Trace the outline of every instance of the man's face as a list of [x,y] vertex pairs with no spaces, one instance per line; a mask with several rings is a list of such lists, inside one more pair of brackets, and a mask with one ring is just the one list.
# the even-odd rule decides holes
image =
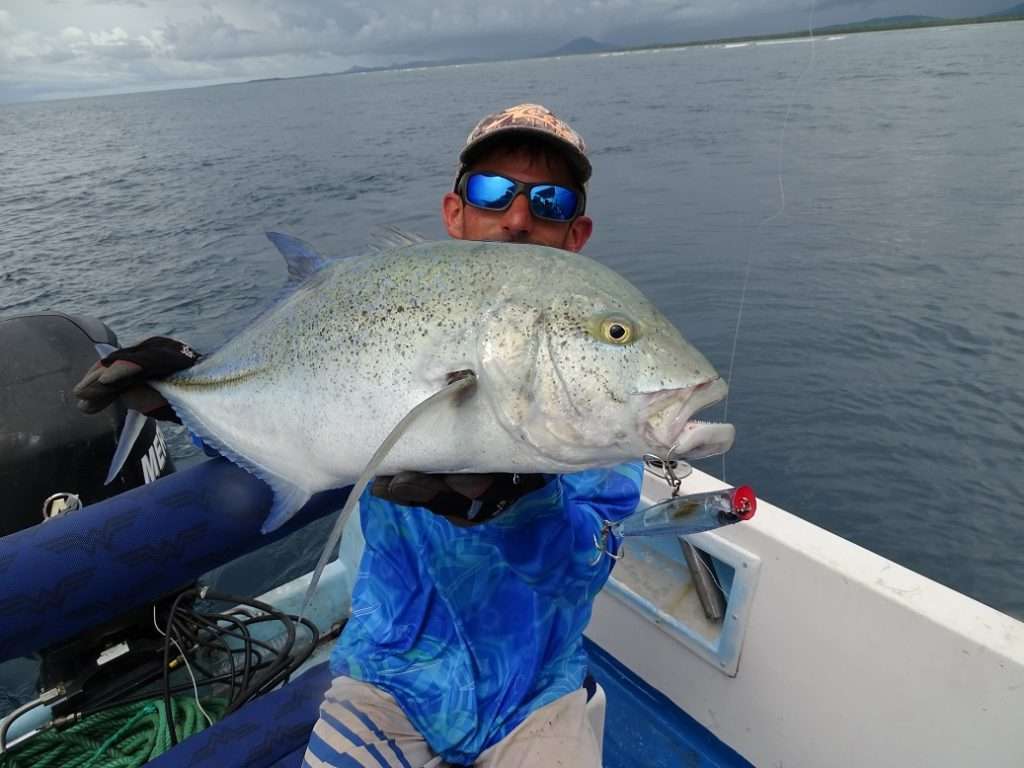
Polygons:
[[[586,216],[580,216],[570,222],[562,223],[537,218],[532,215],[526,195],[517,195],[508,209],[501,211],[482,210],[466,204],[457,193],[448,192],[443,199],[442,212],[448,234],[455,239],[518,242],[550,246],[572,251],[580,251],[592,232],[592,220]],[[484,171],[502,175],[526,182],[548,182],[574,188],[576,185],[566,163],[559,158],[550,162],[545,155],[533,156],[527,153],[502,151],[500,148],[481,158],[466,171]]]

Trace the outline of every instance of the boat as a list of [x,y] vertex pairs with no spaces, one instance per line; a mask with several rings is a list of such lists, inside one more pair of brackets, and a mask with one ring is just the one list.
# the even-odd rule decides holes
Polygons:
[[[1018,721],[1024,708],[1024,624],[758,499],[757,516],[736,525],[686,536],[631,536],[596,604],[586,635],[591,678],[588,712],[602,740],[604,766],[1024,766],[1024,737]],[[0,537],[0,661],[36,654],[42,661],[38,697],[0,714],[0,765],[14,764],[35,745],[82,727],[81,710],[111,711],[127,699],[123,691],[152,691],[148,713],[159,721],[160,701],[183,706],[201,700],[198,658],[187,664],[191,650],[171,645],[173,621],[185,605],[198,616],[203,601],[232,601],[202,588],[203,573],[290,535],[339,510],[349,489],[320,493],[286,526],[266,537],[258,532],[272,502],[269,487],[219,456],[176,469],[166,457],[156,425],[125,467],[143,481],[80,507],[73,488],[54,487],[38,520]],[[356,516],[347,523],[338,558],[327,565],[312,604],[298,620],[311,572],[220,611],[232,621],[260,623],[247,642],[289,651],[262,659],[262,671],[243,680],[254,694],[219,719],[199,706],[190,734],[146,764],[154,766],[299,766],[329,678],[326,658],[346,619],[363,541]],[[52,313],[0,323],[0,344],[7,334],[45,325],[95,339],[105,331],[96,324]],[[675,490],[663,467],[647,468],[641,508],[670,498]],[[109,725],[105,740],[91,742],[90,765],[100,765],[132,723]],[[678,486],[684,496],[728,487],[709,473],[694,469]],[[96,472],[101,478],[117,441],[112,434],[97,448]],[[38,375],[16,368],[33,389],[53,368],[41,363]]]

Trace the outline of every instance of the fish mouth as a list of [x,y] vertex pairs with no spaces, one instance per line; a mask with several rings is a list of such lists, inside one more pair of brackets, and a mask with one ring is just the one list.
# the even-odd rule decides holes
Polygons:
[[649,400],[642,415],[644,438],[666,458],[699,459],[724,453],[731,448],[735,437],[735,428],[730,424],[709,422],[693,419],[694,414],[721,401],[728,393],[728,386],[719,376],[689,387],[664,390],[642,394]]

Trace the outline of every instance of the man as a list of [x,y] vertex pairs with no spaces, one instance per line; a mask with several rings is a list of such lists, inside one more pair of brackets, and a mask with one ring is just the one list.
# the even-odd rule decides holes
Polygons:
[[[581,641],[595,597],[607,579],[612,562],[595,548],[605,521],[616,521],[633,512],[639,500],[642,466],[638,463],[562,476],[401,474],[377,479],[360,501],[365,550],[353,594],[352,615],[331,656],[332,683],[311,736],[303,765],[322,766],[600,766],[600,748],[586,717],[586,660]],[[473,129],[462,151],[453,189],[442,200],[442,218],[452,238],[534,243],[578,252],[590,237],[593,222],[585,214],[585,188],[592,170],[580,135],[542,106],[522,103],[485,118]],[[92,380],[139,381],[153,363],[137,359],[144,345],[106,359]],[[164,369],[178,364],[163,356]]]

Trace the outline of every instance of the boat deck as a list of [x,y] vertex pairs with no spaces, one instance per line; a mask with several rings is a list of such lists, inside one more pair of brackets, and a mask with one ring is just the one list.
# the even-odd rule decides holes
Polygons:
[[[607,697],[603,761],[605,768],[677,768],[682,765],[697,768],[746,768],[751,765],[665,697],[640,679],[594,643],[586,641],[591,661],[590,670]],[[230,768],[234,766],[253,768],[298,768],[301,764],[309,733],[316,719],[322,694],[331,684],[326,662],[321,662],[307,670],[288,685],[253,702],[240,711],[193,737],[149,764],[155,768]]]

